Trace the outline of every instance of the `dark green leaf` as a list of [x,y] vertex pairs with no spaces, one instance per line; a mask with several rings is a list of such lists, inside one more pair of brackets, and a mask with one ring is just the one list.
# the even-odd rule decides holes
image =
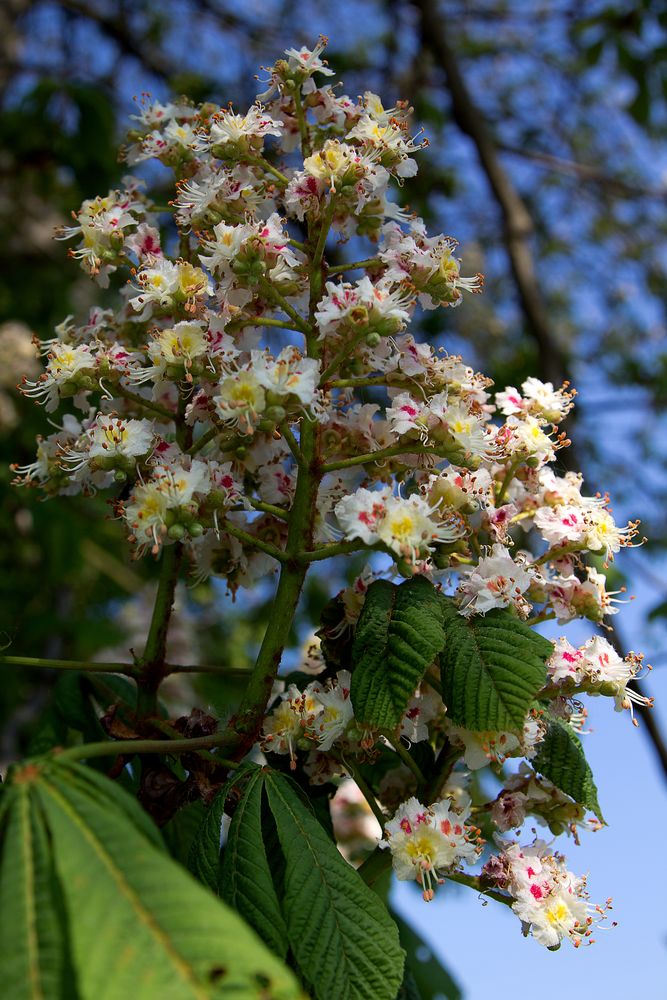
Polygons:
[[266,853],[262,820],[263,771],[258,769],[253,772],[245,785],[242,796],[234,812],[228,833],[224,856],[220,886],[222,897],[250,923],[270,948],[283,960],[288,952],[287,930],[274,885],[271,868]]
[[396,587],[386,581],[376,581],[369,587],[357,628],[352,653],[353,669],[351,695],[356,717],[361,721],[380,728],[392,729],[398,726],[409,701],[424,674],[442,648],[444,641],[439,595],[431,583],[421,576],[417,576]]
[[209,807],[198,831],[193,839],[189,854],[187,867],[196,878],[216,894],[220,895],[221,861],[221,826],[227,798],[233,785],[240,780],[248,768],[243,768],[238,770],[220,790]]
[[449,717],[454,723],[474,731],[503,731],[520,729],[533,699],[546,680],[546,660],[553,650],[552,644],[506,610],[494,609],[484,616],[462,617],[451,598],[441,597],[445,628],[445,644],[440,656],[443,694]]
[[591,810],[602,821],[601,813],[596,786],[591,769],[586,759],[580,739],[570,726],[558,720],[554,720],[549,723],[546,735],[539,747],[539,751],[533,761],[533,766],[559,789],[569,795],[578,803]]
[[397,929],[382,902],[345,860],[306,807],[290,779],[273,772],[267,772],[264,779],[270,808],[274,816],[281,847],[285,860],[284,909],[290,946],[302,975],[317,1000],[394,1000],[402,980],[404,956],[399,944]]

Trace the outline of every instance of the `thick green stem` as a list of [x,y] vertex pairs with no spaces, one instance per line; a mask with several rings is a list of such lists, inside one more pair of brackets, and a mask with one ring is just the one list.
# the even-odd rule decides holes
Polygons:
[[387,376],[383,375],[375,376],[332,380],[327,383],[327,389],[355,389],[383,385],[387,385]]
[[172,546],[164,546],[162,553],[158,586],[150,627],[143,655],[140,661],[137,676],[138,695],[137,700],[137,711],[140,716],[147,716],[157,713],[157,692],[159,685],[165,674],[166,646],[169,626],[182,557],[182,545],[177,543]]
[[299,558],[305,562],[322,561],[336,556],[349,554],[356,551],[386,551],[383,545],[370,546],[365,543],[358,540],[350,540],[325,545],[317,549],[301,553]]

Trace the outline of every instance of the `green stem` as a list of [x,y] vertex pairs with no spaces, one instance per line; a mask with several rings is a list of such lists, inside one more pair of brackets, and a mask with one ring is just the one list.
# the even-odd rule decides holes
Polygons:
[[303,466],[304,464],[304,459],[300,449],[299,444],[286,421],[284,421],[279,426],[280,431],[289,447],[291,453],[298,465]]
[[[227,734],[222,733],[211,736],[176,740],[139,740],[107,741],[81,745],[54,751],[59,760],[75,760],[90,759],[95,757],[142,754],[171,754],[192,752],[214,748],[222,744]],[[221,757],[215,759],[220,765],[234,769],[239,764]]]
[[393,734],[389,734],[382,730],[382,734],[392,748],[399,757],[404,765],[411,771],[416,778],[420,787],[425,787],[427,783],[426,779],[418,765],[406,749],[402,744],[400,738],[395,739]]
[[383,849],[376,847],[374,851],[369,856],[360,866],[357,870],[368,886],[373,886],[391,867],[391,853],[389,849]]
[[553,620],[557,617],[555,612],[544,609],[543,611],[531,618],[526,619],[525,624],[532,627],[543,622]]
[[349,554],[356,551],[366,550],[367,551],[386,551],[383,546],[370,546],[358,540],[352,540],[328,544],[312,551],[306,551],[300,554],[299,558],[306,563],[325,560],[336,556]]
[[307,337],[311,335],[313,331],[309,325],[297,311],[288,301],[265,277],[261,277],[258,282],[259,286],[266,296],[272,299],[294,322],[296,329],[303,333]]
[[334,266],[333,266],[328,269],[330,275],[341,274],[350,270],[370,268],[378,266],[384,266],[382,261],[378,258],[370,258]]
[[160,404],[146,399],[135,393],[120,386],[115,387],[114,395],[128,400],[171,421],[175,421],[177,418],[176,414]]
[[498,491],[495,495],[495,500],[494,502],[496,507],[500,506],[518,468],[522,465],[523,459],[515,459],[509,466],[501,483]]
[[[224,433],[224,430],[218,427],[211,427],[195,441],[187,451],[188,455],[195,455],[217,437]],[[250,438],[237,435],[225,441],[219,443],[218,447],[223,452],[233,451],[248,442]]]
[[459,872],[444,873],[445,879],[471,888],[480,893],[499,902],[511,907],[513,902],[511,897],[496,890],[486,887],[484,880],[481,876],[474,876]]
[[249,156],[244,157],[245,161],[262,169],[268,172],[280,183],[282,187],[286,187],[289,183],[289,179],[277,168],[272,164],[260,156],[254,157]]
[[[320,270],[327,238],[335,210],[335,199],[331,193],[322,218],[321,226],[310,266],[313,276]],[[314,298],[319,299],[321,284],[316,282],[314,290]]]
[[88,672],[117,673],[134,677],[137,673],[137,667],[133,664],[114,662],[90,662],[59,659],[52,659],[17,656],[0,656],[0,665],[13,666],[24,666],[32,668],[42,668]]
[[157,713],[157,692],[159,685],[165,674],[165,661],[168,632],[183,551],[181,543],[163,547],[162,553],[159,578],[152,618],[146,643],[137,674],[137,713],[142,716],[148,716]]
[[311,154],[310,132],[302,104],[300,91],[297,87],[294,92],[295,114],[297,121],[301,138],[301,144],[303,157],[305,158]]
[[282,508],[276,505],[261,501],[251,497],[246,497],[247,502],[256,510],[268,513],[287,522],[289,519],[289,513]]
[[359,343],[368,333],[368,329],[364,328],[343,345],[336,354],[331,362],[325,369],[320,378],[319,386],[324,387],[331,375],[336,373],[345,360],[349,358],[351,354]]
[[387,819],[370,787],[362,776],[358,767],[346,759],[341,757],[341,762],[355,782],[362,793],[364,797],[380,826],[383,833]]
[[533,561],[532,566],[536,566],[541,565],[550,561],[559,559],[566,555],[581,551],[584,549],[581,542],[571,542],[551,548],[540,557]]
[[244,544],[262,551],[276,560],[281,563],[285,561],[286,557],[284,552],[272,544],[237,527],[228,521],[222,521],[220,525],[220,529],[235,537]]
[[426,787],[426,794],[425,796],[427,804],[431,804],[439,799],[443,788],[447,781],[455,765],[462,755],[461,749],[457,747],[453,747],[448,741],[446,741],[435,764],[433,773]]
[[371,376],[364,378],[355,378],[332,380],[328,382],[328,388],[332,389],[336,388],[341,389],[349,388],[354,389],[374,386],[387,385],[387,377],[383,375],[379,376]]
[[324,465],[322,469],[323,474],[341,469],[374,462],[376,463],[388,458],[411,454],[425,454],[432,455],[442,458],[446,458],[438,450],[427,446],[414,443],[403,443],[373,452],[359,455]]

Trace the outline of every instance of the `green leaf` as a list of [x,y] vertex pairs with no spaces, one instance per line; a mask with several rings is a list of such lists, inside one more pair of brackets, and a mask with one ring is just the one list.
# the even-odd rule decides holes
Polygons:
[[441,597],[445,629],[445,644],[440,656],[443,696],[451,721],[473,731],[503,731],[520,729],[534,697],[546,681],[546,660],[553,650],[552,644],[505,609],[495,609],[484,615],[467,619],[460,615],[452,598]]
[[251,775],[245,786],[242,796],[234,812],[228,833],[223,862],[221,884],[221,896],[250,923],[266,943],[283,960],[288,952],[287,930],[276,892],[266,852],[262,822],[262,801],[264,793],[264,779],[262,770],[258,768]]
[[208,809],[201,825],[193,839],[189,853],[187,867],[195,877],[217,895],[220,895],[221,863],[221,828],[226,801],[234,785],[239,782],[247,771],[256,765],[245,765],[238,769],[218,792]]
[[558,720],[554,720],[549,723],[545,737],[539,747],[539,751],[532,762],[533,766],[559,789],[590,810],[603,822],[599,803],[597,790],[591,769],[586,759],[580,739],[570,726]]
[[[412,982],[408,979],[405,995],[406,999],[411,998],[415,991],[419,1000],[432,1000],[436,997],[443,997],[447,1000],[461,1000],[461,989],[451,975],[434,956],[432,950],[405,920],[392,912],[399,930],[400,942],[406,952],[406,971],[412,974]],[[408,992],[412,987],[413,993]]]
[[274,817],[285,864],[283,907],[286,915],[289,943],[301,973],[316,1000],[394,1000],[402,981],[404,955],[399,945],[397,928],[382,902],[345,860],[306,807],[289,779],[275,772],[266,772],[264,780],[269,806]]
[[444,645],[440,596],[431,583],[421,576],[416,576],[397,587],[385,581],[376,581],[369,587],[357,627],[352,653],[353,673],[351,687],[351,696],[356,718],[378,728],[392,729],[399,725],[408,703],[424,674]]
[[206,808],[200,799],[187,804],[178,810],[174,816],[162,828],[161,832],[167,849],[171,857],[187,867],[190,853],[194,839],[199,832],[206,816]]
[[156,1000],[208,1000],[231,995],[243,1000],[298,1000],[302,994],[293,978],[235,913],[213,897],[132,822],[133,808],[120,809],[117,801],[125,795],[117,787],[105,802],[99,796],[100,782],[113,783],[96,775],[88,788],[80,769],[52,762],[41,764],[32,785],[47,822],[68,919],[72,954],[82,1000]]
[[2,971],[2,994],[13,1000],[77,1000],[79,995],[74,979],[70,961],[66,922],[60,890],[54,871],[43,820],[31,796],[29,785],[21,784],[12,787],[7,796],[8,817],[3,841],[2,860],[0,864],[0,967]]

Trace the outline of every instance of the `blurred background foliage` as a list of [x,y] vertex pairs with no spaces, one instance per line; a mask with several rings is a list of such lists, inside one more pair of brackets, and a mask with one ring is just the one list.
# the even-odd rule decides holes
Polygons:
[[[662,571],[667,544],[665,408],[667,401],[666,291],[667,109],[667,6],[654,0],[555,0],[527,3],[522,0],[248,0],[242,5],[222,0],[5,0],[0,13],[0,477],[2,483],[0,603],[3,642],[22,655],[125,660],[144,632],[154,567],[148,559],[133,564],[105,499],[66,498],[44,503],[35,493],[11,489],[9,463],[32,461],[36,435],[45,430],[45,413],[12,390],[21,375],[36,366],[29,337],[47,338],[68,313],[82,314],[105,299],[51,235],[83,199],[108,190],[124,173],[116,158],[135,96],[147,91],[162,101],[175,94],[247,106],[261,88],[253,76],[289,45],[312,45],[320,32],[330,36],[328,56],[351,96],[372,88],[390,102],[407,97],[430,142],[405,199],[435,229],[461,239],[465,273],[485,272],[488,291],[459,310],[422,315],[414,335],[436,339],[502,384],[518,384],[530,374],[558,383],[568,377],[581,392],[573,449],[561,454],[566,465],[584,470],[589,492],[607,488],[615,498],[617,516],[641,515],[650,544],[621,560],[631,579],[652,581],[646,609],[659,629],[667,614],[667,584]],[[268,595],[239,592],[235,602],[208,584],[182,593],[183,610],[170,652],[171,661],[249,667]],[[1,758],[23,751],[46,723],[84,732],[107,695],[70,680],[58,682],[39,672],[6,670],[0,694]],[[303,622],[314,621],[338,581],[314,577],[304,603]],[[206,709],[222,712],[228,691],[206,674],[193,697]],[[193,704],[192,682],[181,679],[166,693],[176,706]],[[667,755],[656,725],[649,732],[666,769]]]

